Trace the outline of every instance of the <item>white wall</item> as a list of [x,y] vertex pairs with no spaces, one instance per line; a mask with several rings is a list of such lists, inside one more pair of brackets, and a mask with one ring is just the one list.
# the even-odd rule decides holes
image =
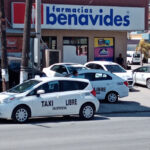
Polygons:
[[87,62],[87,56],[77,56],[76,53],[76,46],[63,46],[63,62],[67,62],[78,63],[83,64]]

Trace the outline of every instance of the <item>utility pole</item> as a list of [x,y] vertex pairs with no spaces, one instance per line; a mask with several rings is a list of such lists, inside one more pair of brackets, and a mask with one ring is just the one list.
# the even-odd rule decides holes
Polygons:
[[6,40],[6,21],[5,17],[4,4],[4,0],[0,0],[0,30],[1,46],[2,44],[1,49],[1,67],[2,83],[2,90],[5,91],[7,90],[9,86],[8,87],[9,83],[8,67],[7,55]]
[[24,29],[23,40],[22,55],[21,67],[20,74],[20,83],[25,82],[23,81],[27,80],[28,76],[28,71],[27,73],[28,67],[29,56],[30,42],[30,37],[31,21],[32,5],[32,0],[26,0],[25,18],[24,24],[25,22]]

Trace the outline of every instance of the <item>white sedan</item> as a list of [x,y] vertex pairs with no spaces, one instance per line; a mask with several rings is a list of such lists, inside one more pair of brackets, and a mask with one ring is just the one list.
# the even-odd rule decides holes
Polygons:
[[42,78],[38,77],[40,78],[29,80],[5,92],[0,93],[0,118],[8,119],[12,119],[17,122],[22,123],[27,122],[28,118],[44,116],[67,115],[79,115],[84,119],[92,119],[95,113],[99,108],[99,102],[95,96],[94,95],[95,93],[89,81],[84,79],[62,78]]
[[90,61],[92,62],[87,62],[85,65],[85,67],[92,69],[95,69],[108,71],[118,76],[123,79],[128,81],[128,85],[129,89],[132,89],[134,84],[133,79],[133,75],[131,70],[126,70],[118,64],[114,62],[104,61]]
[[74,70],[78,71],[82,70],[86,70],[87,68],[80,64],[72,63],[56,63],[46,68],[43,68],[43,72],[47,75],[45,76],[52,77],[59,77],[70,76],[73,72]]
[[128,96],[129,93],[128,82],[117,76],[116,75],[109,72],[108,71],[100,70],[88,69],[90,70],[86,70],[79,72],[78,77],[80,78],[84,78],[89,80],[94,88],[95,88],[96,92],[96,97],[100,100],[104,100],[104,99],[111,103],[114,103],[118,101],[118,97],[120,97],[120,98]]
[[143,66],[141,67],[140,67],[134,70],[133,71],[134,82],[138,84],[144,85],[148,86],[146,87],[150,89],[150,66]]

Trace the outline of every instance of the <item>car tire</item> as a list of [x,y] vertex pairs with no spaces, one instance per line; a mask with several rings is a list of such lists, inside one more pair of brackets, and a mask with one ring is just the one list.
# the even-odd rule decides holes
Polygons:
[[118,100],[118,94],[115,92],[109,92],[106,97],[106,101],[110,103],[116,103]]
[[80,117],[84,120],[89,120],[93,118],[95,113],[95,110],[93,105],[91,104],[85,104],[81,107],[80,112]]
[[150,79],[147,79],[146,84],[147,88],[150,89]]
[[19,123],[23,123],[27,122],[30,115],[30,112],[28,107],[22,106],[20,106],[16,108],[15,109],[13,112],[12,117],[13,121]]

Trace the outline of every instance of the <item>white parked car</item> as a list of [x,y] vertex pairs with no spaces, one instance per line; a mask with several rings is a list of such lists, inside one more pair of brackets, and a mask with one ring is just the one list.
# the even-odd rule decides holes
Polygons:
[[118,64],[114,62],[104,61],[90,61],[92,62],[87,62],[85,65],[85,67],[92,69],[99,69],[103,70],[108,71],[115,74],[116,75],[125,80],[128,81],[128,85],[129,89],[132,89],[134,84],[133,79],[133,75],[131,70],[126,70]]
[[83,69],[87,69],[87,68],[80,64],[72,63],[57,63],[50,66],[51,67],[43,68],[43,72],[49,77],[53,77],[56,76],[54,77],[59,77],[68,76],[72,74],[74,70],[75,70],[79,71]]
[[85,79],[81,79],[65,78],[64,77],[58,78],[51,78],[51,79],[46,77],[42,78],[38,77],[40,78],[34,79],[32,79],[25,82],[14,87],[6,92],[4,92],[0,93],[0,118],[8,119],[12,119],[17,122],[22,123],[27,122],[28,118],[44,116],[67,115],[74,115],[78,114],[84,119],[92,119],[95,113],[99,108],[99,103],[98,99],[94,96],[95,93],[89,81]]
[[128,96],[129,93],[128,82],[119,77],[114,74],[111,73],[107,71],[101,70],[90,69],[88,70],[84,70],[79,72],[78,77],[80,78],[84,78],[89,80],[94,88],[95,88],[96,92],[96,97],[100,100],[104,100],[104,99],[111,103],[114,103],[118,101],[118,97],[120,97],[120,98]]
[[144,85],[148,86],[146,87],[150,89],[150,66],[143,66],[141,67],[140,67],[134,70],[133,71],[134,82],[138,84]]

